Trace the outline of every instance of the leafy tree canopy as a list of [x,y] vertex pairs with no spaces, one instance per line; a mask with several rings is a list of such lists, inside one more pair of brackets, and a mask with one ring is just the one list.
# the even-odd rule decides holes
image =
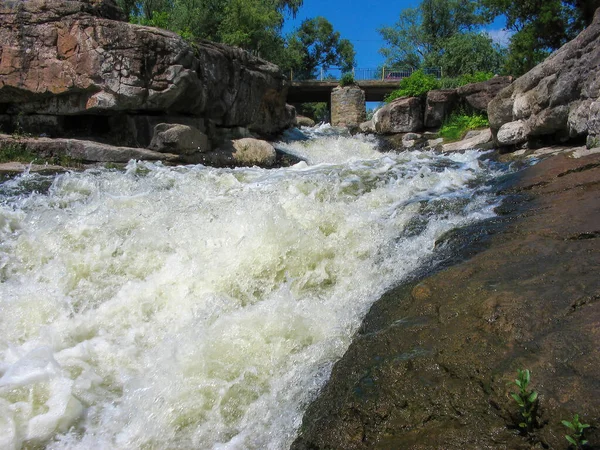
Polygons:
[[509,73],[519,75],[529,70],[544,59],[550,53],[575,37],[583,28],[591,23],[595,9],[600,7],[600,0],[480,0],[489,20],[500,15],[505,15],[507,22],[507,28],[515,32],[510,42],[508,59],[506,68]]
[[387,44],[380,52],[386,57],[386,65],[399,68],[411,68],[416,69],[425,65],[434,66],[439,65],[440,59],[444,52],[446,41],[456,34],[473,31],[487,20],[477,6],[477,2],[469,0],[423,0],[419,7],[406,9],[401,12],[397,23],[389,27],[383,27],[378,30]]
[[318,66],[326,69],[330,67],[340,67],[343,73],[352,70],[355,59],[355,52],[352,43],[346,39],[342,39],[340,33],[334,30],[332,24],[322,16],[305,20],[298,29],[287,38],[286,59],[280,63],[283,68],[293,70],[297,78],[304,79],[315,77]]

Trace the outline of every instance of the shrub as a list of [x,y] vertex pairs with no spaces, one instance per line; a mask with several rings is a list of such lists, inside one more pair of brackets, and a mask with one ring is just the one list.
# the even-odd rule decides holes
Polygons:
[[340,79],[339,84],[339,85],[343,87],[348,86],[356,84],[355,83],[354,77],[352,73],[346,73],[345,74],[344,73]]
[[408,77],[402,79],[400,83],[400,88],[387,95],[385,98],[386,103],[401,97],[418,97],[424,95],[431,90],[438,89],[440,86],[439,82],[433,75],[427,75],[421,70],[417,70]]
[[490,72],[477,72],[473,74],[468,74],[462,75],[458,77],[445,77],[440,80],[440,88],[446,89],[457,88],[469,84],[479,82],[486,81],[494,77],[494,74]]
[[484,128],[489,126],[489,122],[486,116],[482,113],[468,114],[464,112],[458,112],[451,115],[444,122],[438,133],[441,138],[442,136],[445,140],[452,141],[461,139],[467,131],[480,128]]

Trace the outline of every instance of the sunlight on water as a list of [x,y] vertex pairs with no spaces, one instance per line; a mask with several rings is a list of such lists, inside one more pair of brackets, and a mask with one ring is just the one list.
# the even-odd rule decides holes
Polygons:
[[445,231],[492,215],[493,198],[483,185],[497,175],[476,151],[446,157],[426,152],[380,155],[371,139],[331,135],[300,143],[280,144],[308,161],[287,169],[216,169],[199,166],[170,168],[157,164],[131,162],[126,171],[100,170],[64,174],[51,179],[29,174],[0,184],[0,449],[28,446],[56,449],[162,449],[167,448],[284,449],[293,441],[305,408],[328,377],[333,363],[342,356],[367,309],[383,292],[426,261],[433,251],[435,242]]

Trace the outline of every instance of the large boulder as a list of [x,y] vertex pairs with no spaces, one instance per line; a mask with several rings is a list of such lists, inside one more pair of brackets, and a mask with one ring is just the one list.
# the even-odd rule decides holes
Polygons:
[[256,165],[258,166],[269,167],[275,164],[276,160],[276,152],[274,147],[269,143],[265,141],[252,138],[243,138],[232,142],[233,147],[235,150],[233,157],[234,161],[241,165],[251,166]]
[[376,111],[372,120],[375,129],[378,134],[386,134],[416,132],[421,131],[423,127],[423,99],[419,97],[402,97],[395,100]]
[[457,93],[462,102],[468,105],[476,111],[487,112],[489,103],[493,100],[500,91],[510,85],[513,81],[512,77],[505,76],[505,77],[496,76],[487,81],[468,84],[457,89]]
[[600,10],[597,10],[592,24],[577,37],[549,56],[546,60],[518,79],[511,85],[501,91],[488,107],[488,113],[492,129],[497,138],[499,132],[505,124],[516,122],[522,123],[526,130],[526,137],[528,141],[562,140],[583,140],[588,135],[596,135],[597,113],[592,106],[598,99],[600,91]]
[[208,137],[198,129],[186,125],[161,123],[156,126],[154,132],[154,136],[150,144],[149,148],[160,152],[165,152],[177,154],[190,154],[198,152],[203,153],[210,149]]
[[458,98],[456,89],[431,90],[427,93],[424,121],[424,126],[427,128],[436,128],[441,126],[445,118],[448,117],[455,106]]
[[334,126],[340,126],[352,128],[358,127],[362,122],[366,121],[366,116],[365,93],[360,87],[353,85],[351,86],[341,87],[339,86],[333,89],[331,96],[331,124]]
[[[276,133],[292,124],[294,110],[285,106],[286,90],[283,77],[277,66],[255,57],[240,49],[204,41],[191,45],[176,34],[165,30],[131,24],[121,20],[123,16],[112,0],[22,0],[0,2],[0,111],[9,116],[5,121],[14,127],[16,117],[39,115],[62,117],[97,117],[116,114],[179,115],[204,118],[221,127],[245,127],[262,134]],[[71,120],[67,132],[75,132],[76,121]],[[141,139],[149,142],[151,135]],[[107,140],[113,134],[108,129]]]

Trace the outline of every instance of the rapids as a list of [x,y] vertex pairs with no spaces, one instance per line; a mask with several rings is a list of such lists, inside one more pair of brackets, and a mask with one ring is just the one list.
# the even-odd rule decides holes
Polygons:
[[339,136],[326,126],[309,131],[310,141],[278,143],[277,147],[306,159],[292,167],[268,170],[255,168],[219,169],[201,166],[171,167],[131,161],[125,170],[93,169],[50,177],[27,174],[0,183],[0,448],[97,449],[282,449],[290,446],[301,423],[303,411],[328,379],[333,363],[343,355],[369,307],[384,292],[423,265],[435,260],[435,240],[451,229],[493,216],[498,199],[488,186],[503,171],[476,151],[447,155],[417,151],[382,155],[371,138]]

